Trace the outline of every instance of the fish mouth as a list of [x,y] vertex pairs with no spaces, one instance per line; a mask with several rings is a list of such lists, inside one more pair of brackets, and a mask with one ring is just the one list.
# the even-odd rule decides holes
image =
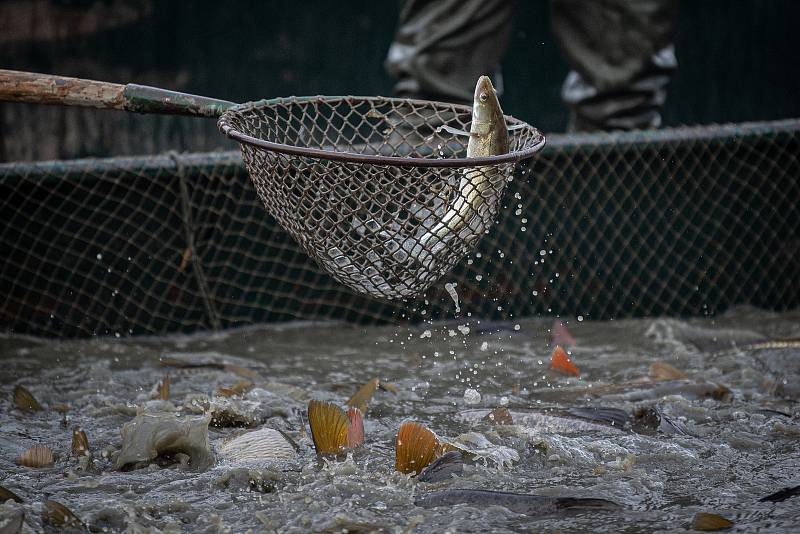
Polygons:
[[481,75],[478,80],[475,91],[474,98],[476,102],[481,101],[480,97],[482,93],[488,96],[496,93],[490,78],[486,75]]

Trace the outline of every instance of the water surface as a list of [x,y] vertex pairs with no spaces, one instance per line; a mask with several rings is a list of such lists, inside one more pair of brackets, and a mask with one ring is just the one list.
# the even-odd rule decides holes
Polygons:
[[[342,324],[290,324],[172,338],[60,341],[7,337],[0,341],[0,484],[23,497],[27,531],[40,529],[41,500],[48,497],[66,505],[95,531],[163,532],[354,531],[418,532],[455,531],[686,532],[696,511],[716,513],[735,521],[734,531],[790,532],[800,521],[797,497],[780,502],[758,502],[764,496],[800,482],[800,410],[798,406],[799,348],[747,349],[746,344],[759,339],[800,338],[800,312],[778,314],[742,308],[715,319],[651,319],[568,323],[577,342],[571,354],[582,375],[579,379],[550,372],[550,318],[491,324],[468,320],[409,327],[366,328]],[[283,430],[301,447],[297,461],[238,467],[218,456],[212,467],[201,471],[164,457],[143,468],[122,472],[112,469],[122,443],[120,429],[146,404],[148,410],[172,409],[151,401],[155,387],[168,371],[171,377],[170,402],[180,414],[201,413],[218,387],[229,387],[242,378],[230,369],[179,369],[164,367],[159,360],[175,357],[229,363],[255,372],[255,388],[245,395],[258,407],[248,413],[254,428],[266,426]],[[494,444],[515,450],[520,459],[510,467],[497,466],[490,458],[468,460],[463,476],[431,485],[394,472],[394,440],[399,424],[409,418],[423,423],[440,435],[452,438],[468,431],[479,432]],[[319,461],[302,427],[308,398],[343,402],[373,376],[396,386],[397,394],[378,390],[366,414],[366,445],[339,462]],[[414,506],[415,496],[448,488],[476,488],[560,496],[608,498],[622,505],[616,512],[585,511],[529,517],[498,506],[478,507],[462,505],[431,509]],[[36,470],[15,465],[15,456],[35,443],[48,445],[58,454],[54,467]],[[628,414],[625,427],[574,417],[567,410],[579,407],[617,408]],[[654,384],[648,378],[650,364],[665,361],[688,374],[689,381]],[[26,386],[46,409],[29,415],[14,408],[11,391],[17,383]],[[72,427],[85,429],[94,455],[90,462],[70,456]],[[501,405],[509,408],[515,424],[500,427],[483,419],[488,411]],[[210,428],[212,451],[223,441],[243,428]],[[468,404],[463,393],[471,387],[482,394],[478,404]],[[65,420],[54,408],[59,404],[70,406]]]

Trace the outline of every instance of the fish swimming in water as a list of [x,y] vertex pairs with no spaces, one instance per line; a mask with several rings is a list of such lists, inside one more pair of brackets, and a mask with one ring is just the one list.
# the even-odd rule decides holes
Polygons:
[[417,476],[417,481],[432,483],[445,481],[450,479],[454,476],[461,476],[463,472],[464,461],[461,451],[449,451],[438,457],[425,467]]
[[759,499],[759,502],[781,502],[788,499],[793,497],[800,496],[800,485],[797,486],[784,488],[776,492]]
[[600,510],[612,510],[620,508],[616,503],[603,499],[563,497],[555,497],[486,490],[468,489],[452,489],[442,491],[427,493],[415,499],[415,505],[427,508],[431,508],[461,504],[484,507],[489,506],[502,506],[516,513],[532,516],[546,515],[569,509]]
[[[571,407],[562,409],[551,407],[535,409],[508,410],[508,417],[513,425],[518,425],[543,429],[549,432],[566,433],[581,432],[603,430],[603,427],[611,427],[622,431],[630,426],[632,419],[628,413],[623,410],[616,408],[597,406],[588,407]],[[486,409],[461,410],[456,417],[470,424],[474,424],[481,421],[486,422],[486,417],[490,412]]]
[[[457,198],[452,203],[440,221],[420,238],[413,255],[419,259],[424,255],[422,251],[430,252],[434,249],[443,246],[448,237],[457,235],[468,225],[472,236],[481,236],[484,230],[484,223],[480,214],[497,180],[502,179],[498,170],[491,167],[470,168],[464,172],[459,183]],[[504,154],[509,151],[509,139],[507,125],[494,88],[488,76],[481,76],[476,84],[466,158],[484,157]]]
[[715,357],[738,352],[755,352],[773,350],[800,349],[800,338],[786,338],[784,339],[772,339],[752,342],[739,345],[734,345],[728,348],[716,351],[711,354],[711,357]]

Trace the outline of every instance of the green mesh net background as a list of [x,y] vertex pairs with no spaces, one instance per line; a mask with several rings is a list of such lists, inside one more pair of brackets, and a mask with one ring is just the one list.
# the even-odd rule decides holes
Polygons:
[[0,330],[48,336],[159,334],[223,328],[257,322],[334,319],[369,323],[410,321],[453,316],[454,305],[443,284],[455,282],[463,314],[495,319],[545,314],[603,319],[637,316],[714,314],[738,303],[779,310],[800,306],[800,120],[665,130],[656,132],[548,138],[548,145],[509,186],[497,224],[472,254],[419,300],[389,303],[353,294],[321,271],[263,209],[236,153],[189,154],[0,165],[0,296]]

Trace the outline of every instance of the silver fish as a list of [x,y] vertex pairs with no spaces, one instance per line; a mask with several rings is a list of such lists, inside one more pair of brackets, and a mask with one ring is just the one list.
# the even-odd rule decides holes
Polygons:
[[[448,236],[458,234],[469,224],[473,235],[478,236],[482,234],[484,229],[479,213],[493,185],[499,178],[497,169],[484,167],[470,169],[464,172],[459,185],[458,196],[438,223],[419,239],[419,244],[430,251],[430,242],[444,241]],[[488,76],[480,76],[475,89],[472,115],[467,152],[467,158],[482,157],[505,154],[509,151],[509,139],[507,125],[494,88]]]

